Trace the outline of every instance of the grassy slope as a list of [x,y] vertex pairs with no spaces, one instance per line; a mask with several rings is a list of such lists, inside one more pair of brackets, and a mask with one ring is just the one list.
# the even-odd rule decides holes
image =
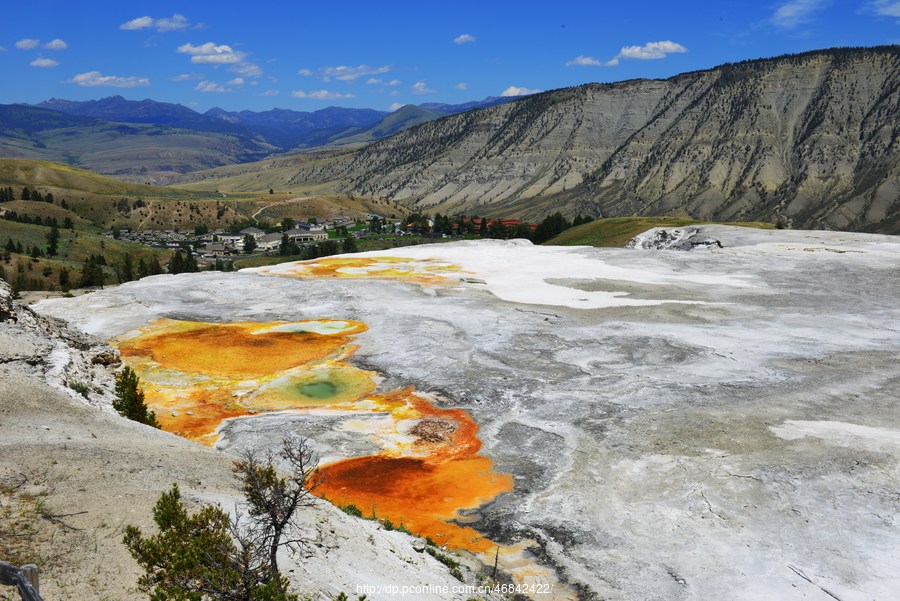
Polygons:
[[[66,201],[76,225],[83,221],[89,222],[99,230],[114,226],[145,229],[190,229],[200,224],[216,227],[225,226],[244,217],[235,209],[235,203],[244,199],[247,195],[229,195],[125,182],[64,164],[20,159],[0,158],[0,186],[10,186],[18,196],[23,186],[36,189],[43,194],[52,193],[56,202]],[[17,201],[0,207],[31,215],[56,216],[47,214],[50,205],[41,208],[40,203],[31,203],[27,208]],[[124,198],[129,200],[127,209],[121,210],[116,203]],[[144,200],[145,207],[134,208],[136,199]]]
[[47,189],[55,194],[57,190],[69,192],[80,191],[96,196],[131,196],[147,198],[189,200],[196,200],[209,197],[208,193],[195,192],[176,188],[162,187],[131,183],[118,180],[83,169],[59,163],[21,159],[0,158],[0,186],[27,186]]
[[[114,227],[142,229],[190,229],[201,224],[213,227],[224,227],[251,216],[274,223],[288,216],[295,220],[345,218],[365,219],[367,214],[378,214],[390,217],[404,215],[408,210],[393,203],[310,191],[301,195],[297,187],[253,182],[255,178],[246,181],[242,191],[227,193],[203,188],[202,184],[194,184],[196,189],[154,186],[125,182],[64,164],[33,160],[0,158],[0,186],[11,186],[18,197],[23,186],[38,190],[43,194],[52,193],[57,203],[65,199],[77,224],[81,219],[103,229]],[[0,206],[22,214],[61,217],[47,212],[49,207],[31,206],[26,209],[18,202]],[[126,209],[119,207],[118,202],[124,198],[130,200]],[[141,199],[146,206],[134,208],[136,199]],[[270,187],[275,187],[276,194],[267,194]],[[285,165],[282,170],[291,171]]]
[[[681,218],[669,217],[625,217],[602,219],[575,227],[565,231],[544,244],[551,245],[564,245],[568,246],[583,245],[602,247],[624,247],[634,236],[654,227],[679,227],[702,224],[707,222]],[[729,225],[767,229],[775,228],[773,224],[757,222],[732,222],[723,225]]]
[[[126,254],[131,254],[135,267],[141,257],[147,260],[154,258],[163,265],[172,254],[168,251],[157,251],[144,246],[113,240],[86,231],[60,229],[60,238],[57,255],[53,257],[42,257],[36,260],[31,259],[27,253],[32,246],[37,246],[45,252],[47,243],[46,235],[50,231],[49,227],[26,224],[0,219],[0,248],[4,247],[9,239],[16,243],[21,243],[26,250],[26,254],[13,253],[8,262],[0,260],[0,268],[4,271],[5,279],[12,284],[21,270],[27,280],[35,280],[41,284],[29,283],[27,289],[58,289],[59,273],[62,269],[69,269],[72,281],[76,282],[79,276],[83,261],[90,256],[99,254],[105,257],[108,264],[121,263]],[[111,283],[115,281],[112,268],[107,268],[107,282]],[[44,274],[46,267],[50,270],[48,274]]]

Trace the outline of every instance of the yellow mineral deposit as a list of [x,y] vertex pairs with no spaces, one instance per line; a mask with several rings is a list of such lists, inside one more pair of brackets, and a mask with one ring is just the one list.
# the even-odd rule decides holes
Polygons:
[[264,267],[259,269],[259,274],[276,275],[305,279],[310,278],[372,278],[408,281],[428,285],[443,285],[455,283],[459,276],[467,273],[458,266],[439,259],[415,259],[399,257],[379,256],[377,257],[345,257],[325,258],[284,264],[273,267]]

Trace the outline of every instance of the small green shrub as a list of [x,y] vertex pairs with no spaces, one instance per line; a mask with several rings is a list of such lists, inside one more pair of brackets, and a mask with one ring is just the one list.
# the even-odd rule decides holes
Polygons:
[[443,564],[449,568],[450,574],[460,581],[464,580],[459,563],[447,555],[443,554],[432,548],[426,546],[426,552]]
[[386,530],[391,531],[395,529],[395,527],[393,523],[389,518],[385,518],[382,523],[385,529]]
[[80,394],[85,398],[88,398],[88,394],[90,390],[89,386],[81,382],[72,382],[68,384],[69,388]]
[[408,535],[412,535],[412,533],[409,529],[405,527],[402,521],[401,521],[399,525],[396,528],[397,531]]
[[341,510],[348,515],[357,517],[362,518],[362,511],[353,503],[340,507]]

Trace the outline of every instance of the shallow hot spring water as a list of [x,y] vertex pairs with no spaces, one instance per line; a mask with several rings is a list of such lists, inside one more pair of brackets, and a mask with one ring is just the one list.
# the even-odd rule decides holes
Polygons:
[[141,378],[147,404],[154,410],[163,429],[209,446],[215,444],[222,421],[268,411],[325,409],[353,414],[386,416],[375,431],[361,424],[357,434],[371,437],[381,449],[372,455],[346,459],[322,466],[326,482],[316,492],[339,505],[355,504],[365,515],[376,514],[440,544],[485,554],[497,546],[472,528],[452,523],[461,510],[473,509],[512,489],[512,477],[494,472],[491,460],[479,454],[478,426],[465,410],[436,408],[429,397],[409,388],[376,394],[375,373],[359,369],[346,361],[355,352],[354,335],[366,330],[366,325],[355,321],[325,320],[265,323],[239,322],[221,324],[159,319],[116,340],[122,356]]

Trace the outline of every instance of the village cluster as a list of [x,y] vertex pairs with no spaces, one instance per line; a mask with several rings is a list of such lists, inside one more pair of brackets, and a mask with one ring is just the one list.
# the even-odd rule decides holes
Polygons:
[[[265,253],[278,252],[285,235],[297,245],[314,244],[328,239],[327,224],[313,224],[301,222],[284,232],[267,233],[258,227],[248,227],[236,233],[232,233],[224,229],[216,229],[199,235],[192,230],[136,230],[124,229],[107,232],[103,235],[157,248],[182,249],[188,246],[195,249],[196,254],[204,258],[216,258],[241,254],[245,251],[245,245],[249,236],[255,242],[254,251]],[[343,224],[333,223],[333,228]]]

